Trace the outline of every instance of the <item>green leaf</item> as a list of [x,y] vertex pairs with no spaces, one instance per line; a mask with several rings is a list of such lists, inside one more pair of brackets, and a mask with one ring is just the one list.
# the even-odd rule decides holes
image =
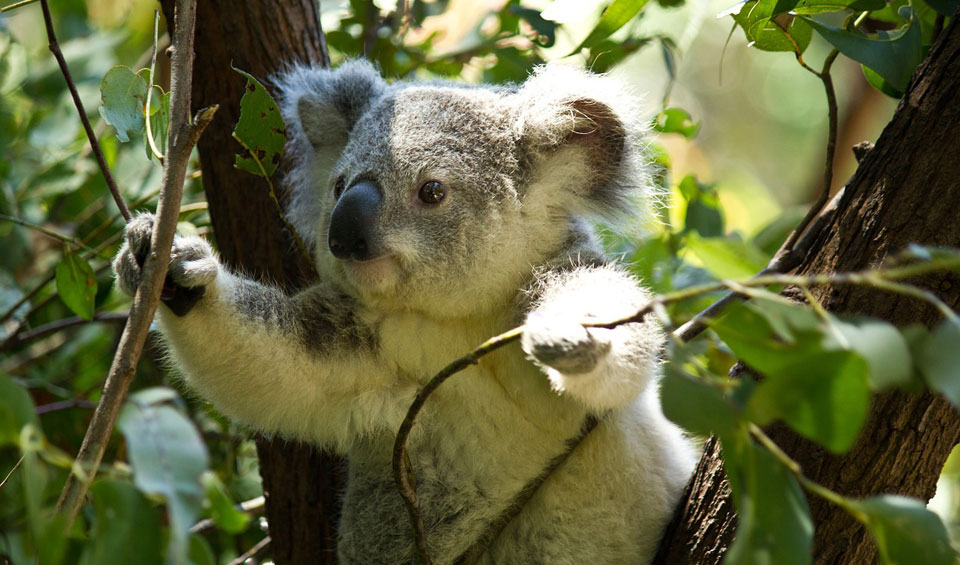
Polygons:
[[748,403],[747,412],[750,418],[762,425],[781,418],[796,432],[822,445],[834,453],[843,453],[850,449],[856,441],[869,412],[870,391],[867,382],[868,367],[865,361],[852,352],[834,351],[797,359],[795,364],[785,366],[775,374],[764,373],[768,377],[758,384]]
[[204,498],[204,489],[199,479],[208,467],[208,455],[202,439],[190,420],[171,406],[151,402],[151,397],[158,398],[149,390],[133,395],[123,408],[117,423],[126,440],[129,459],[134,471],[134,482],[138,489],[147,494],[162,496],[166,501],[170,519],[171,539],[168,551],[168,561],[184,562],[189,546],[189,530],[199,515]]
[[237,508],[227,493],[225,487],[216,474],[210,470],[203,474],[201,479],[205,489],[209,507],[210,516],[214,523],[228,533],[233,534],[239,534],[246,529],[250,521],[250,516]]
[[103,119],[109,124],[115,128],[117,137],[121,142],[129,142],[128,133],[138,133],[144,130],[144,121],[143,110],[146,98],[147,88],[146,81],[125,66],[115,66],[109,70],[102,80],[100,89],[102,103],[99,111]]
[[855,31],[848,31],[820,23],[811,18],[804,18],[816,31],[843,54],[873,70],[897,91],[904,92],[915,69],[923,58],[923,50],[921,29],[916,19],[912,18],[903,28],[891,32],[879,31],[875,37],[869,37]]
[[667,108],[658,114],[655,120],[653,130],[663,133],[677,133],[688,139],[694,137],[699,130],[700,126],[700,122],[695,122],[687,111],[680,108]]
[[767,451],[756,446],[746,435],[723,442],[724,463],[732,490],[740,522],[734,539],[723,560],[723,565],[806,565],[812,563],[812,548],[813,526],[806,499],[795,478]]
[[768,262],[768,258],[750,242],[746,242],[735,239],[718,237],[704,238],[695,233],[690,233],[686,241],[688,250],[692,253],[702,262],[705,269],[718,278],[723,279],[742,279],[751,277],[763,269]]
[[950,544],[947,531],[939,517],[927,509],[924,503],[916,499],[893,495],[884,495],[857,501],[853,500],[849,501],[852,507],[866,516],[861,517],[876,541],[881,563],[889,565],[910,565],[914,564],[935,565],[954,565],[957,561],[957,553]]
[[72,311],[85,320],[92,320],[95,309],[95,300],[97,289],[97,283],[94,272],[85,259],[84,259],[66,247],[63,260],[56,267],[55,276],[57,291],[61,299]]
[[[159,100],[154,96],[151,101],[157,104],[157,107],[151,109],[150,118],[151,132],[153,136],[155,143],[161,154],[165,153],[167,145],[170,116],[170,92],[160,94]],[[145,148],[148,159],[153,159],[155,156],[149,145],[149,141],[145,137]]]
[[904,93],[896,89],[886,80],[870,68],[864,65],[860,65],[860,66],[865,78],[869,84],[882,93],[892,98],[897,99],[901,98]]
[[777,419],[783,420],[796,431],[837,453],[845,452],[856,440],[868,413],[870,394],[868,383],[869,365],[857,353],[847,350],[828,335],[824,322],[812,312],[798,306],[766,299],[755,299],[749,303],[732,305],[724,317],[713,323],[713,330],[743,361],[766,376],[755,388],[748,401],[747,412],[750,418],[762,425]]
[[787,13],[774,14],[778,4],[778,0],[751,0],[743,5],[739,12],[732,16],[744,31],[746,37],[752,46],[760,50],[777,52],[784,51],[802,54],[808,46],[812,36],[812,29],[804,20]]
[[217,565],[217,560],[211,547],[207,541],[202,537],[198,535],[191,535],[189,542],[189,561],[191,565]]
[[11,444],[18,444],[23,427],[29,424],[39,427],[39,420],[35,412],[34,404],[28,391],[23,387],[17,384],[7,376],[0,375],[0,446]]
[[591,48],[617,31],[637,15],[649,0],[614,0],[603,12],[599,22],[589,34],[571,54],[576,53],[585,48]]
[[956,407],[960,408],[960,328],[946,319],[938,325],[931,333],[929,337],[921,347],[919,357],[915,360],[920,371],[931,389],[941,394],[946,398]]
[[236,156],[235,167],[259,176],[267,178],[272,176],[279,164],[285,141],[285,130],[283,121],[276,103],[260,82],[250,74],[238,69],[233,69],[247,78],[244,95],[241,100],[241,114],[232,135],[243,147],[244,151]]
[[880,320],[866,319],[847,322],[831,318],[835,328],[844,342],[838,345],[843,348],[853,350],[869,364],[869,378],[871,386],[875,391],[897,386],[907,386],[912,380],[913,368],[910,349],[902,334],[892,324]]
[[541,11],[514,5],[508,6],[512,12],[525,20],[538,34],[536,41],[537,44],[543,47],[548,48],[554,45],[556,38],[556,22],[544,19],[541,15]]
[[687,373],[681,367],[683,354],[674,354],[665,368],[664,376],[661,382],[661,403],[664,415],[673,422],[690,432],[706,436],[714,432],[721,438],[732,435],[738,424],[738,410],[733,404],[724,398],[721,390]]
[[90,488],[96,515],[91,540],[86,546],[80,561],[81,565],[123,565],[133,563],[148,565],[162,563],[163,541],[160,518],[157,511],[143,495],[129,482],[102,479],[95,482]]

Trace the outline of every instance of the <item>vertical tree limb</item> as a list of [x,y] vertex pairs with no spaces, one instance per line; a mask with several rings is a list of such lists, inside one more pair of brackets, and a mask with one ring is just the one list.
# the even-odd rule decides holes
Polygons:
[[58,511],[67,512],[69,526],[75,518],[102,457],[136,368],[162,291],[178,217],[183,186],[190,154],[200,135],[213,117],[217,107],[200,110],[195,121],[190,121],[190,103],[194,53],[193,40],[196,11],[195,0],[177,0],[176,27],[172,42],[171,113],[169,136],[155,225],[151,241],[151,251],[145,261],[142,277],[134,297],[129,317],[122,334],[99,401],[75,462],[74,472],[69,475],[57,505]]

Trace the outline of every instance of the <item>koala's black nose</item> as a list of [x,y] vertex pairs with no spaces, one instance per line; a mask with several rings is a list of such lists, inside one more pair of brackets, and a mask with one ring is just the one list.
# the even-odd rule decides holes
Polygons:
[[363,180],[344,191],[332,212],[328,234],[328,245],[334,256],[340,259],[351,259],[362,261],[376,258],[378,252],[375,226],[382,199],[381,190],[374,184]]

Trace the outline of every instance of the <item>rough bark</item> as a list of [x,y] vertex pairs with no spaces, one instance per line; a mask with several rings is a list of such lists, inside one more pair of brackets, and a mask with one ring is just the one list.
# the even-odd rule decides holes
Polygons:
[[[960,247],[960,181],[960,106],[956,103],[960,85],[960,30],[955,16],[916,74],[895,115],[847,187],[834,220],[821,236],[798,271],[802,274],[857,270],[879,266],[887,256],[912,243]],[[880,493],[898,493],[928,500],[934,493],[939,473],[951,449],[960,441],[960,417],[946,401],[930,394],[911,395],[896,391],[874,396],[871,415],[856,446],[844,456],[834,456],[778,425],[769,431],[772,438],[802,465],[805,475],[845,495],[858,496]],[[686,496],[665,538],[657,562],[672,564],[718,564],[733,538],[736,521],[716,442],[710,441]],[[868,563],[876,561],[874,544],[866,530],[841,510],[818,498],[809,498],[815,526],[815,563]],[[821,289],[817,297],[832,312],[875,316],[902,326],[918,323],[930,326],[939,321],[939,316],[930,306],[915,300],[863,288]],[[936,293],[955,309],[960,303],[960,279],[955,275],[936,275],[914,282]]]
[[[265,181],[233,167],[234,155],[240,148],[230,135],[239,116],[239,102],[244,90],[245,79],[231,69],[231,65],[248,72],[264,81],[292,60],[324,64],[318,2],[307,0],[278,0],[274,2],[223,0],[204,0],[198,3],[193,101],[194,108],[220,104],[219,111],[198,145],[205,190],[217,243],[222,259],[229,265],[252,276],[292,289],[309,281],[310,268],[284,230],[274,203],[270,199]],[[258,437],[258,452],[266,499],[273,557],[276,563],[333,563],[335,559],[335,521],[338,508],[337,495],[343,482],[338,458],[299,444]],[[172,0],[161,2],[168,22],[172,21]],[[278,173],[273,180],[280,190]]]

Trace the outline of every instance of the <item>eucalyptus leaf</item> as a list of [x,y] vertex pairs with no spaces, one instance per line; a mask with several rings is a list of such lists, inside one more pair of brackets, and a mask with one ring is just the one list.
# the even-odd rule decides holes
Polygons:
[[805,496],[795,478],[767,451],[755,445],[749,437],[745,434],[734,439],[723,441],[724,464],[734,496],[739,521],[734,540],[723,559],[723,565],[807,565],[812,563],[813,524]]
[[103,119],[109,124],[115,128],[117,138],[124,143],[129,141],[129,134],[135,134],[141,132],[145,128],[143,110],[147,92],[147,85],[144,79],[125,66],[115,66],[109,70],[102,80],[100,89],[102,102],[99,111]]
[[207,471],[202,476],[202,481],[209,504],[209,514],[214,523],[226,532],[232,534],[238,534],[244,531],[250,523],[250,516],[237,508],[226,491],[225,487],[217,475],[211,471]]
[[682,360],[674,355],[666,366],[661,384],[661,403],[664,415],[673,422],[690,432],[706,436],[714,432],[722,438],[730,436],[736,429],[739,417],[737,408],[729,401],[724,398],[721,390],[685,372],[681,367]]
[[[699,130],[700,126],[700,122],[695,122],[686,110],[679,108],[667,108],[659,113],[654,122],[653,129],[658,132],[665,133],[677,133],[689,139],[695,136]],[[669,61],[672,60],[665,55],[665,60]],[[671,52],[665,48],[664,53]]]
[[90,543],[86,546],[80,561],[80,565],[123,565],[134,563],[145,565],[159,565],[162,561],[164,542],[159,514],[150,502],[130,483],[116,480],[102,479],[93,483],[90,488],[96,515]]
[[875,37],[870,37],[855,31],[848,31],[821,23],[814,18],[803,18],[823,37],[843,54],[873,70],[897,91],[904,92],[914,71],[923,58],[922,34],[919,23],[912,17],[903,28],[891,32],[879,31]]
[[927,508],[921,500],[893,495],[882,495],[858,501],[849,501],[850,505],[857,511],[863,514],[864,522],[875,540],[877,546],[880,562],[886,565],[910,565],[914,564],[935,565],[955,565],[959,556],[951,545],[946,528],[938,516]]
[[598,23],[588,35],[571,54],[576,53],[585,48],[591,48],[607,38],[621,28],[638,14],[650,0],[614,0],[603,12]]
[[852,350],[858,353],[869,365],[869,382],[874,390],[881,390],[895,386],[906,386],[912,381],[913,367],[910,349],[902,334],[891,324],[882,320],[862,319],[849,322],[840,320],[831,316],[832,326],[836,331],[841,342],[838,347]]
[[245,95],[240,99],[241,114],[232,135],[243,147],[244,151],[236,156],[235,167],[259,176],[267,178],[272,176],[279,164],[285,141],[285,130],[283,120],[276,103],[260,82],[253,75],[238,69],[233,69],[246,78]]
[[66,247],[63,259],[56,267],[55,276],[57,291],[61,299],[72,311],[85,320],[92,320],[95,309],[95,300],[97,289],[97,283],[94,272],[87,261]]
[[768,257],[751,243],[731,238],[714,237],[708,238],[701,237],[696,233],[690,233],[687,239],[687,249],[703,263],[704,268],[719,279],[738,279],[749,278],[764,268],[768,261]]
[[166,501],[170,521],[171,537],[168,549],[168,562],[184,562],[189,546],[189,530],[201,511],[205,492],[200,480],[209,463],[207,451],[201,437],[189,419],[171,406],[152,402],[158,396],[149,392],[140,396],[133,394],[121,411],[117,424],[126,439],[128,455],[134,474],[134,483],[138,489],[146,494],[162,496]]
[[744,31],[745,35],[751,46],[764,51],[783,51],[801,54],[805,51],[812,37],[812,28],[803,20],[789,13],[775,14],[778,4],[778,0],[751,0],[743,5],[740,11],[733,15],[734,19]]

